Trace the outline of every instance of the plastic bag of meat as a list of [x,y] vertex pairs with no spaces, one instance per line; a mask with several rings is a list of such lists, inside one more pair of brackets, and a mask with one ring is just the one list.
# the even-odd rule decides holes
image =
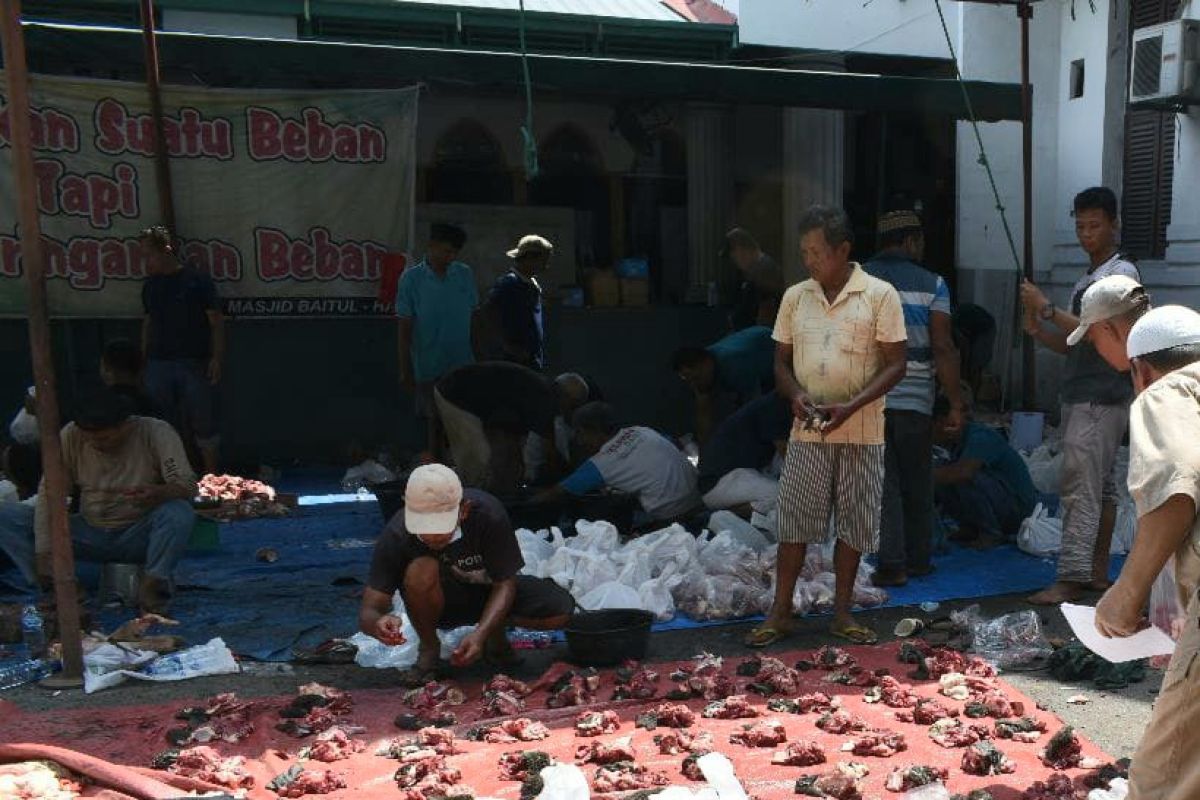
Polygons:
[[979,776],[989,776],[1014,773],[1016,769],[1015,763],[1010,760],[990,742],[985,740],[972,745],[963,754],[961,765],[962,770],[967,774]]
[[801,740],[789,743],[785,750],[777,752],[772,756],[772,765],[806,767],[824,763],[828,760],[819,744],[808,740]]
[[593,737],[617,732],[621,724],[619,716],[612,710],[584,712],[578,715],[574,724],[576,736],[585,737]]
[[623,737],[610,743],[595,741],[585,745],[580,745],[576,748],[575,759],[576,764],[589,764],[606,765],[634,761],[636,757],[632,747],[632,737]]
[[907,749],[907,744],[903,734],[885,730],[872,730],[863,733],[849,743],[849,751],[855,755],[888,758]]
[[739,744],[749,747],[774,747],[786,742],[787,736],[783,725],[777,720],[766,720],[760,722],[744,726],[742,730],[730,734],[729,741],[733,744]]
[[1043,634],[1037,611],[1025,610],[1004,615],[998,618],[973,625],[971,629],[972,641],[972,650],[985,660],[1005,670],[1026,667],[1030,664],[1046,658],[1052,653],[1053,649]]
[[937,767],[918,765],[912,765],[907,767],[895,769],[888,777],[884,787],[893,792],[906,792],[924,786],[939,782],[944,782],[948,776],[948,770]]
[[745,696],[739,695],[734,695],[721,700],[717,700],[708,704],[702,712],[702,716],[706,718],[727,720],[756,718],[760,716],[759,711],[749,704]]
[[670,782],[666,775],[660,772],[648,770],[645,766],[631,762],[621,762],[598,767],[593,779],[593,791],[598,794],[645,790],[668,785]]
[[798,779],[795,785],[795,793],[799,795],[834,800],[862,800],[862,796],[855,779],[838,770],[833,770],[819,775],[805,775]]

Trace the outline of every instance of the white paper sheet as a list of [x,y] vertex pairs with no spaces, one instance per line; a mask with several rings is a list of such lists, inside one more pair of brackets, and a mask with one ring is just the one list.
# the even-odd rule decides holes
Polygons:
[[1095,608],[1065,603],[1060,607],[1074,633],[1087,648],[1110,662],[1118,663],[1174,653],[1175,643],[1169,636],[1153,625],[1129,637],[1121,638],[1104,638],[1095,627]]

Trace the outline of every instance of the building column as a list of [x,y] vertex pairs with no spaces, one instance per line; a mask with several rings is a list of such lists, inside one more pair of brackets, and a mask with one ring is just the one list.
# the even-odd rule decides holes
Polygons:
[[719,281],[719,252],[727,226],[733,188],[729,108],[718,105],[696,104],[688,106],[685,125],[687,174],[687,209],[689,260],[687,300],[700,303],[707,297],[709,284]]
[[783,108],[782,112],[783,142],[783,251],[779,258],[788,286],[805,278],[800,250],[797,222],[806,209],[815,204],[841,207],[843,202],[844,152],[844,112],[802,108]]
[[1177,115],[1175,152],[1169,156],[1174,158],[1172,196],[1171,221],[1167,229],[1168,244],[1165,259],[1170,266],[1193,267],[1200,263],[1200,195],[1188,186],[1188,176],[1195,176],[1200,170],[1200,112],[1190,111]]

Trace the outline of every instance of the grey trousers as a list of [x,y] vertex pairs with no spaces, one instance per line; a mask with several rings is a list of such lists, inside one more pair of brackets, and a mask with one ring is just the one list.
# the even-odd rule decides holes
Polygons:
[[1113,472],[1116,456],[1128,425],[1128,405],[1064,404],[1062,411],[1063,440],[1062,447],[1063,458],[1060,479],[1060,492],[1063,526],[1063,540],[1058,562],[1057,576],[1060,581],[1086,583],[1092,580],[1094,553],[1099,530],[1102,507],[1105,500],[1115,503],[1116,493]]
[[887,410],[886,415],[886,443],[880,543],[878,560],[880,568],[921,571],[930,565],[934,523],[934,491],[932,473],[932,417],[915,411]]

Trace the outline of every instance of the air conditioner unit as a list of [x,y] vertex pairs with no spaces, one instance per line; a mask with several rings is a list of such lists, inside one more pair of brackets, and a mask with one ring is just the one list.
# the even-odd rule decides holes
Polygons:
[[1135,30],[1133,34],[1129,98],[1132,106],[1180,107],[1200,102],[1200,20],[1182,19]]

